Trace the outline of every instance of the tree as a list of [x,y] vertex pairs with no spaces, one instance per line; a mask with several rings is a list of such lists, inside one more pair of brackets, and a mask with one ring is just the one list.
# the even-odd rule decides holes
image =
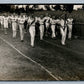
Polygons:
[[29,9],[29,5],[27,5],[26,8],[26,13],[28,13]]
[[15,12],[15,6],[14,5],[10,5],[10,12],[13,12],[11,13]]
[[69,5],[64,5],[63,9],[65,10],[63,11],[68,11],[70,14],[73,10],[73,6],[75,5],[71,4],[67,4]]
[[83,11],[84,9],[84,4],[82,7]]
[[19,10],[18,6],[17,5],[15,11],[17,14]]
[[59,5],[57,5],[53,8],[56,10],[61,10],[61,6]]
[[50,5],[45,5],[45,7],[47,10],[51,10],[49,6]]

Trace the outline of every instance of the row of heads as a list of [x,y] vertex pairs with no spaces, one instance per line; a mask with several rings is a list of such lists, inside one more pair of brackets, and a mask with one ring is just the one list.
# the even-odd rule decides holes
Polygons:
[[[33,12],[32,14],[30,13],[7,13],[9,12],[5,13],[7,12],[3,12],[1,13],[0,14],[1,15],[5,16],[14,15],[24,15],[29,16],[30,15],[31,16],[35,14]],[[48,16],[50,14],[47,13],[44,15]]]
[[58,18],[61,19],[72,18],[72,16],[71,15],[67,16],[67,14],[63,14],[58,16],[49,14],[50,13],[40,14],[36,14],[38,15],[33,14],[21,13],[20,14],[12,13],[14,14],[10,13],[12,14],[8,13],[4,13],[0,14],[1,15],[5,16],[5,17],[13,15],[11,16],[16,16],[20,17],[18,16],[23,17],[28,17],[29,16],[33,18],[36,17],[45,18],[43,17],[47,16],[51,18],[56,19]]

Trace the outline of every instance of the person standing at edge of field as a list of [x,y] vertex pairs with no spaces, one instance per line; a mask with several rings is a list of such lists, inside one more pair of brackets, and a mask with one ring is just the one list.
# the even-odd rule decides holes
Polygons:
[[13,38],[16,38],[17,30],[17,19],[15,15],[15,13],[12,15],[11,16],[12,28],[13,34]]
[[9,21],[8,16],[5,12],[4,15],[4,33],[7,34],[8,24],[8,19]]
[[68,39],[72,40],[71,39],[72,35],[72,29],[73,23],[73,19],[70,15],[67,20],[68,32]]
[[28,19],[29,30],[31,43],[30,45],[33,47],[34,47],[35,35],[35,26],[36,20],[33,14],[31,15],[30,16]]
[[23,40],[24,38],[24,27],[25,17],[24,19],[23,15],[22,13],[18,19],[18,21],[20,33],[21,42],[25,41]]

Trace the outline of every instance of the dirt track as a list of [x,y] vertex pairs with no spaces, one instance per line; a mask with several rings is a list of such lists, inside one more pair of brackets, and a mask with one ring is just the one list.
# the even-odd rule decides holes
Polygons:
[[[71,41],[67,41],[67,45],[65,46],[61,46],[60,43],[59,39],[55,40],[50,39],[46,38],[45,41],[39,41],[39,40],[36,36],[35,48],[31,48],[30,43],[30,39],[28,34],[25,34],[24,42],[22,43],[21,44],[19,36],[17,33],[17,38],[15,39],[12,38],[12,34],[10,29],[8,35],[4,35],[2,31],[0,31],[0,37],[4,39],[8,42],[12,44],[13,46],[24,54],[32,59],[43,66],[48,70],[56,77],[61,80],[84,80],[84,47],[84,40],[81,40],[75,39]],[[50,76],[45,70],[41,69],[41,67],[36,64],[32,63],[31,61],[20,55],[17,51],[10,47],[11,46],[7,44],[0,39],[0,53],[1,51],[0,58],[1,56],[0,61],[1,65],[0,74],[1,72],[0,80],[56,80]]]

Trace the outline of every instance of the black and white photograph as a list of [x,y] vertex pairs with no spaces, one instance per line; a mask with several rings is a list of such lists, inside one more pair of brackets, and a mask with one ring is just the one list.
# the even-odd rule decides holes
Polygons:
[[0,4],[0,81],[79,81],[84,80],[84,5],[82,4]]

